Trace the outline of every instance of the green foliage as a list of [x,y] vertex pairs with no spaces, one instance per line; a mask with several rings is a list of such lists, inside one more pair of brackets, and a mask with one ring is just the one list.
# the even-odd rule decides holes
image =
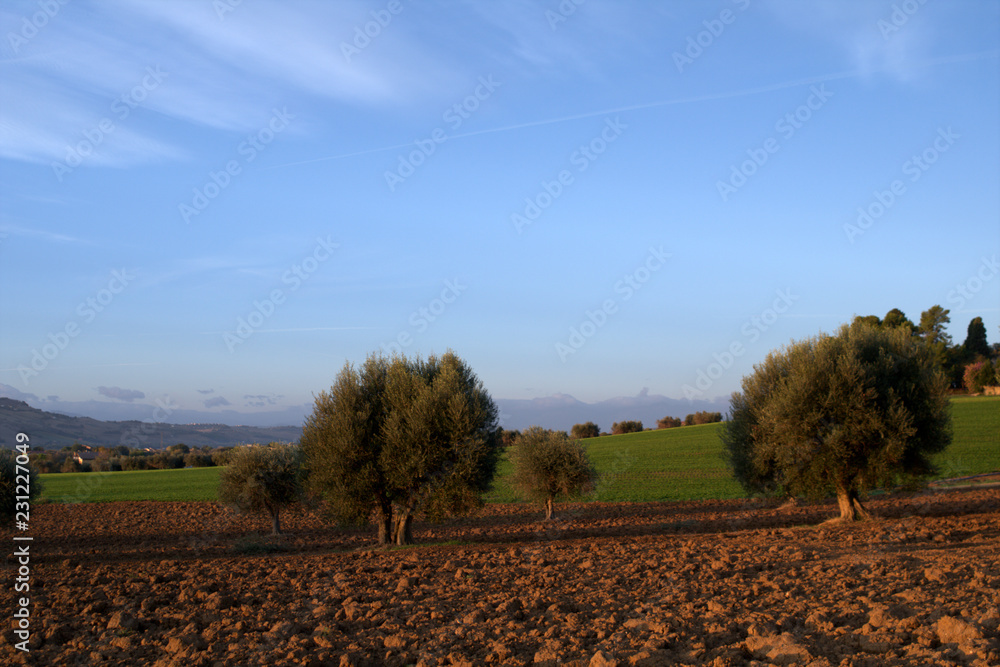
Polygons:
[[551,519],[553,503],[557,498],[579,496],[592,490],[597,473],[591,464],[583,447],[578,440],[568,438],[564,432],[548,430],[534,425],[523,432],[510,453],[510,457],[513,467],[512,483],[526,498],[546,502],[546,519]]
[[512,446],[520,435],[520,430],[501,429],[501,440],[504,448]]
[[503,448],[497,420],[497,408],[479,380],[462,360],[450,351],[443,356],[412,360],[371,355],[359,369],[346,364],[330,390],[317,396],[314,412],[306,421],[301,442],[305,456],[309,487],[326,501],[336,517],[344,522],[362,522],[373,518],[379,528],[379,543],[388,543],[391,533],[397,545],[410,542],[409,526],[413,516],[420,515],[433,519],[465,513],[481,504],[481,495],[490,488]]
[[666,416],[657,421],[657,429],[672,428],[676,428],[682,426],[682,420],[678,417]]
[[211,454],[191,452],[187,454],[183,457],[184,467],[208,467],[215,466],[216,464]]
[[719,412],[700,411],[693,414],[688,414],[685,418],[683,423],[685,426],[698,425],[720,422],[722,421],[722,414]]
[[[17,470],[17,457],[20,453],[10,449],[1,449],[0,454],[0,525],[6,526],[13,525],[17,512],[27,510],[26,514],[30,514],[31,502],[38,497],[41,491],[41,485],[30,457],[27,465],[21,464],[22,471]],[[18,501],[17,496],[27,495],[27,500]],[[18,509],[18,503],[27,503],[22,505]]]
[[274,534],[280,533],[279,513],[281,509],[297,501],[301,495],[300,472],[300,456],[297,446],[271,444],[267,446],[254,445],[236,449],[228,465],[221,470],[218,494],[220,502],[233,506],[244,513],[267,512],[272,517]]
[[991,386],[995,383],[996,377],[996,369],[993,363],[983,360],[968,365],[965,367],[963,375],[963,384],[970,393],[981,393],[985,386]]
[[907,333],[912,334],[916,331],[916,325],[906,317],[904,312],[895,308],[888,312],[882,321],[881,326],[888,328],[892,328],[903,327]]
[[614,435],[618,435],[630,433],[643,432],[643,425],[641,421],[627,420],[625,421],[613,423],[611,434]]
[[600,436],[600,429],[598,425],[591,421],[580,424],[576,424],[571,428],[570,437],[574,439],[580,439],[598,437]]
[[964,342],[963,346],[967,355],[971,358],[982,357],[989,358],[992,351],[988,344],[985,326],[981,317],[976,317],[971,320],[967,330],[967,336]]
[[769,355],[743,382],[741,393],[733,394],[730,419],[722,433],[723,443],[736,480],[750,493],[783,491],[814,496],[836,493],[843,503],[856,501],[858,492],[894,483],[903,478],[918,478],[932,474],[931,456],[945,449],[950,441],[950,419],[946,383],[927,346],[918,342],[901,328],[888,329],[859,323],[842,327],[836,335],[824,335],[793,344]]

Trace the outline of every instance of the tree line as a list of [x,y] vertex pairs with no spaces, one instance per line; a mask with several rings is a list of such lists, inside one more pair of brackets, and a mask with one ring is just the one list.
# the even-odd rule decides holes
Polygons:
[[[112,447],[89,447],[76,443],[57,450],[37,450],[32,453],[32,464],[40,474],[86,472],[111,472],[137,470],[173,469],[189,467],[200,467],[223,466],[228,463],[233,447],[219,447],[203,446],[199,448],[192,448],[182,443],[172,445],[163,450],[153,451],[121,445]],[[79,452],[97,455],[91,460],[78,461],[75,457]]]
[[[951,389],[965,389],[974,393],[982,392],[984,386],[995,386],[1000,384],[1000,366],[997,361],[1000,356],[1000,343],[988,344],[986,328],[981,317],[973,317],[967,326],[965,340],[961,343],[954,343],[951,335],[944,328],[951,322],[950,311],[939,305],[935,305],[921,313],[919,323],[915,324],[900,310],[894,307],[882,319],[874,315],[856,316],[852,322],[860,322],[876,328],[900,329],[913,337],[920,339],[929,347],[934,361],[941,369]],[[976,366],[972,371],[968,370],[970,366]]]

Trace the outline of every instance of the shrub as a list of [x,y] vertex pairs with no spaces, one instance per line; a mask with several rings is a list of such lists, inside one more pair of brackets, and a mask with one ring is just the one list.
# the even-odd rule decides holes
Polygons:
[[[30,512],[31,501],[38,497],[41,487],[35,469],[30,460],[28,465],[21,464],[22,470],[18,471],[17,457],[21,454],[11,449],[1,449],[0,454],[0,524],[6,526],[13,525],[18,511],[23,511],[25,506],[18,504],[26,502]],[[16,496],[23,496],[26,489],[28,501],[18,501]],[[24,488],[25,476],[24,468],[27,468],[27,489]]]
[[213,459],[212,455],[203,453],[192,453],[194,452],[186,454],[183,458],[184,466],[193,468],[204,467],[212,467],[216,465]]
[[697,425],[720,422],[722,421],[722,414],[719,412],[700,411],[693,414],[690,414],[685,417],[684,425]]
[[643,431],[643,425],[641,421],[624,421],[613,423],[611,434],[614,435],[641,432]]
[[676,417],[667,416],[657,421],[657,428],[659,429],[680,427],[682,423],[681,419]]
[[988,361],[979,361],[966,366],[963,375],[963,384],[970,393],[982,393],[985,386],[992,385],[996,379],[996,370],[993,365]]
[[520,430],[501,429],[501,440],[504,448],[512,446],[516,441],[520,434]]
[[272,444],[267,446],[254,445],[238,448],[232,456],[231,461],[220,473],[219,499],[222,503],[233,506],[241,512],[250,513],[266,511],[272,518],[274,535],[280,534],[280,510],[300,499],[301,492],[300,455],[296,446]]
[[150,456],[146,455],[133,454],[128,456],[119,458],[121,469],[126,471],[141,470],[146,470],[150,469],[149,460]]
[[593,422],[589,421],[582,424],[575,424],[571,430],[570,437],[574,439],[580,439],[596,437],[600,436],[600,428]]
[[546,520],[552,519],[554,501],[558,497],[576,496],[591,490],[596,479],[596,472],[589,460],[583,447],[578,440],[571,439],[563,432],[553,431],[534,426],[524,431],[510,453],[514,469],[512,484],[528,498],[545,502]]

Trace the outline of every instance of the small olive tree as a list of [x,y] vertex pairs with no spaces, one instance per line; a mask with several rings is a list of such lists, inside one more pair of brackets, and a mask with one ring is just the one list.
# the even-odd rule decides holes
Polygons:
[[637,420],[623,420],[625,421],[613,423],[611,433],[615,435],[640,432],[644,430],[642,422]]
[[591,421],[580,424],[576,424],[571,428],[570,437],[574,439],[582,439],[596,437],[600,436],[600,429],[598,425]]
[[817,497],[832,493],[837,497],[842,521],[868,517],[858,495],[864,491],[904,481],[913,483],[933,472],[931,456],[943,450],[950,442],[950,420],[947,381],[935,359],[935,349],[900,327],[880,328],[858,321],[832,334],[797,342],[769,355],[742,383],[742,392],[732,395],[730,417],[721,434],[726,454],[735,477],[747,492],[801,494]]
[[[25,465],[23,457],[20,472],[17,463],[18,453],[9,449],[1,449],[0,454],[0,525],[13,525],[18,511],[30,512],[30,502],[38,496],[42,489],[33,465]],[[18,496],[26,496],[28,500],[18,500]]]
[[592,491],[597,475],[581,443],[577,440],[568,438],[565,432],[548,430],[533,425],[523,432],[511,451],[511,459],[514,467],[513,484],[527,499],[545,502],[546,520],[552,519],[555,498],[577,496]]
[[300,459],[298,447],[273,443],[267,446],[255,445],[233,449],[227,465],[220,471],[219,501],[246,513],[267,512],[273,520],[273,535],[281,533],[279,515],[281,509],[299,500],[301,494],[300,471]]

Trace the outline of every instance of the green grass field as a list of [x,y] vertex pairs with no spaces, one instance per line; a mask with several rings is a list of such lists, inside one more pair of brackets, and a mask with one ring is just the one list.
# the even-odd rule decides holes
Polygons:
[[[735,498],[744,495],[726,468],[718,435],[721,423],[590,439],[586,441],[587,451],[602,478],[592,499],[600,501],[649,501]],[[189,501],[216,500],[220,468],[103,473],[72,473],[41,475],[43,499],[52,502],[101,502],[127,500]],[[953,444],[936,459],[942,478],[958,477],[1000,470],[1000,397],[962,397],[953,399]],[[506,458],[502,461],[495,489],[487,495],[487,502],[516,502],[518,498],[507,482],[511,466]]]
[[952,399],[953,440],[949,448],[934,459],[940,471],[939,478],[950,478],[966,476],[995,471],[1000,471],[1000,397],[959,397]]
[[40,475],[42,486],[42,499],[53,502],[99,502],[145,500],[170,501],[207,501],[217,500],[220,467],[183,469],[109,472],[105,473],[61,473]]

